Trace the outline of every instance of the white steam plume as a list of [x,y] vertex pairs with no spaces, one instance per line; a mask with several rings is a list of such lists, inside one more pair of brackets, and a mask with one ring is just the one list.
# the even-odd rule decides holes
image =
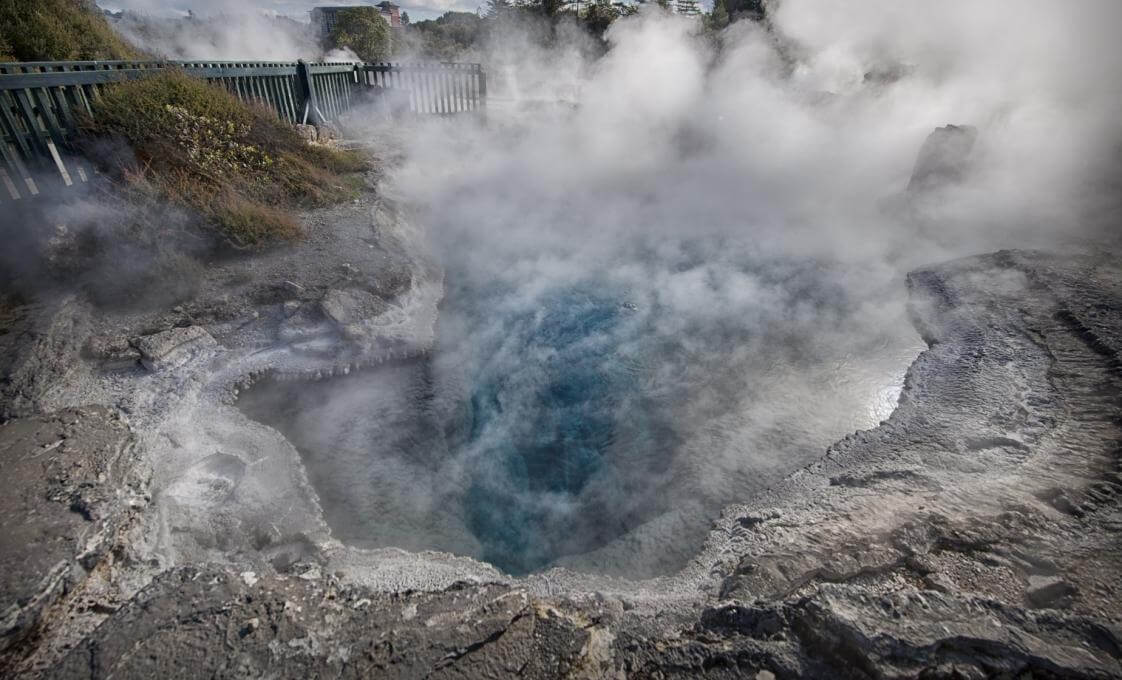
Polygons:
[[177,60],[240,61],[294,61],[300,58],[315,60],[322,55],[315,28],[305,21],[297,21],[288,17],[257,12],[230,12],[226,10],[210,14],[202,13],[189,17],[170,17],[152,13],[127,12],[111,20],[111,25],[128,41],[146,52],[162,58]]
[[[304,444],[329,449],[345,432],[370,446],[336,474],[347,484],[336,500],[360,507],[377,497],[379,512],[370,532],[423,505],[432,514],[434,544],[449,546],[448,527],[469,527],[482,555],[522,569],[559,562],[638,576],[680,567],[699,543],[721,505],[741,499],[822,454],[827,443],[886,416],[917,343],[904,314],[903,272],[921,263],[1003,247],[1083,248],[1117,242],[1122,53],[1111,32],[1122,23],[1122,5],[1112,0],[1060,3],[1029,0],[974,2],[786,0],[772,8],[770,29],[742,21],[711,41],[690,21],[649,11],[612,25],[606,57],[564,71],[581,75],[575,106],[542,107],[539,93],[550,91],[550,63],[572,63],[573,45],[487,66],[511,83],[535,82],[535,107],[514,103],[491,107],[487,124],[445,121],[373,133],[375,143],[404,143],[406,163],[392,174],[392,188],[417,205],[448,270],[439,349],[422,383],[401,391],[373,376],[332,396],[317,393],[307,412],[335,414],[334,428],[317,428],[318,414],[302,421]],[[368,406],[387,402],[397,404],[424,397],[432,432],[474,429],[425,459],[432,489],[378,481],[416,457]],[[511,464],[535,466],[519,454],[545,447],[555,469],[569,469],[576,445],[547,446],[554,431],[569,437],[568,415],[578,424],[608,422],[594,473],[573,491],[506,473]],[[906,193],[917,152],[933,128],[950,123],[975,126],[979,138],[957,181]],[[502,510],[514,535],[495,538],[496,526],[472,514],[489,501]],[[406,486],[426,498],[392,499]],[[525,532],[515,526],[522,506],[528,507]]]

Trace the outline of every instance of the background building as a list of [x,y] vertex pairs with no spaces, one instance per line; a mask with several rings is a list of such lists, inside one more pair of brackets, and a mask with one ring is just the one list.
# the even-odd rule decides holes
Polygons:
[[[339,11],[355,7],[356,6],[325,6],[311,9],[311,18],[313,25],[317,26],[321,37],[329,35],[335,28],[337,16]],[[402,28],[400,13],[400,7],[386,0],[385,0],[375,6],[392,28]]]
[[675,0],[672,6],[675,12],[680,15],[689,16],[700,16],[702,12],[698,3],[697,0]]

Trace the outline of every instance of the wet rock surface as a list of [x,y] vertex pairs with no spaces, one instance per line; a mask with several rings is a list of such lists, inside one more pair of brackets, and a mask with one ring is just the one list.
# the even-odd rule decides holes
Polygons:
[[[225,276],[245,284],[156,316],[101,320],[73,299],[26,323],[4,387],[8,423],[0,428],[6,506],[3,675],[53,678],[248,677],[599,677],[1084,678],[1122,678],[1122,616],[1116,575],[1122,572],[1122,362],[1122,271],[1113,257],[1004,252],[969,258],[914,271],[908,279],[915,322],[929,347],[910,368],[897,411],[879,427],[838,441],[822,458],[759,496],[725,509],[702,550],[680,574],[642,582],[555,569],[516,580],[483,563],[446,554],[356,549],[334,539],[296,451],[278,432],[249,420],[230,404],[236,391],[261,373],[310,379],[425,351],[439,294],[439,272],[405,253],[408,236],[375,204],[339,208],[334,234],[305,245],[323,261],[297,265],[298,254],[278,254]],[[373,238],[368,260],[346,268],[323,265]],[[156,372],[137,365],[144,353],[158,360],[186,345],[194,349]],[[49,578],[57,564],[68,564],[65,577]]]

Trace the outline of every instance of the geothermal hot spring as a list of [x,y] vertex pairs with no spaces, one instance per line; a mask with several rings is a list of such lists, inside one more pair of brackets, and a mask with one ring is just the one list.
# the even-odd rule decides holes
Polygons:
[[[673,573],[697,554],[722,507],[744,501],[825,454],[831,443],[890,416],[908,366],[923,346],[908,318],[904,272],[922,264],[1044,238],[1069,218],[1068,176],[1079,177],[1099,124],[1062,95],[1074,81],[1053,75],[1049,53],[1031,49],[991,54],[1003,17],[963,3],[961,11],[905,15],[870,6],[793,0],[777,5],[774,35],[743,21],[724,37],[722,52],[692,35],[692,23],[647,13],[612,25],[608,54],[588,65],[568,52],[539,54],[520,47],[504,56],[529,106],[504,114],[493,101],[485,123],[440,121],[394,130],[403,151],[382,188],[417,210],[410,216],[445,275],[433,348],[424,356],[317,382],[260,383],[240,401],[248,415],[277,428],[300,450],[335,535],[349,545],[443,551],[475,557],[516,575],[557,567],[637,578]],[[952,123],[978,127],[978,150],[944,188],[907,190],[919,151],[933,129]],[[937,19],[947,40],[912,45],[898,21],[920,31]],[[576,62],[579,75],[562,87],[550,83]],[[1006,77],[1041,73],[1039,84]],[[1069,30],[1043,20],[1040,31]]]
[[335,536],[354,546],[446,551],[480,558],[516,576],[555,566],[640,578],[673,572],[695,555],[722,506],[741,500],[824,454],[827,445],[856,430],[875,426],[894,409],[906,367],[919,350],[919,340],[901,317],[902,280],[872,313],[841,284],[855,274],[814,260],[761,258],[686,242],[631,253],[635,260],[615,265],[635,271],[630,281],[576,271],[556,282],[515,286],[449,267],[434,351],[425,356],[315,382],[261,382],[239,401],[247,414],[280,430],[300,450]]

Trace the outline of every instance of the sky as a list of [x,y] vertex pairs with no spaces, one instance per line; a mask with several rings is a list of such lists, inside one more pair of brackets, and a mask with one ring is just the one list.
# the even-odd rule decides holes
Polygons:
[[[226,0],[112,0],[98,3],[102,8],[114,11],[129,10],[159,15],[181,15],[191,10],[198,14],[239,14],[257,12],[285,15],[303,21],[307,21],[310,10],[317,5],[355,5],[376,3],[362,3],[351,0],[325,0],[321,2],[301,0],[240,0],[233,2]],[[483,0],[397,0],[397,4],[415,20],[434,18],[449,10],[474,11],[483,4]]]

